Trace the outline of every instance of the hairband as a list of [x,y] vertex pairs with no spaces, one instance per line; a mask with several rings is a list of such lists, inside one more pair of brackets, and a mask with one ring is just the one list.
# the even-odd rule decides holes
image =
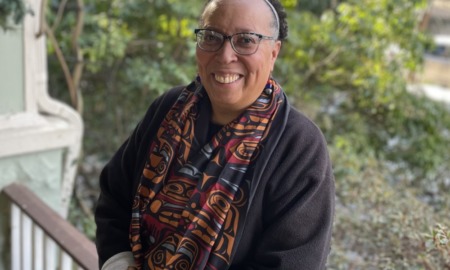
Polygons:
[[277,28],[279,32],[280,23],[278,14],[276,10],[272,4],[271,4],[269,0],[265,0],[265,1],[271,9],[276,19],[277,23]]

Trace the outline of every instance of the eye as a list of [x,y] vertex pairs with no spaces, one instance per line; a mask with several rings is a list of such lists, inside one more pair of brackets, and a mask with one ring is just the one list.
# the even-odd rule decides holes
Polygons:
[[210,44],[217,43],[221,43],[222,39],[222,37],[218,34],[212,31],[205,31],[204,35],[203,36],[203,41]]
[[239,34],[237,35],[236,36],[236,40],[235,44],[239,46],[246,47],[251,46],[258,43],[257,42],[258,37],[254,35],[250,34]]

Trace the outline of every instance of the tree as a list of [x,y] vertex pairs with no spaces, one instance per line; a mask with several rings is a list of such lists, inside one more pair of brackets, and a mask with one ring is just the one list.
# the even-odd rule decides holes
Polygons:
[[[84,116],[88,132],[85,140],[87,154],[98,153],[103,156],[109,156],[128,135],[153,99],[174,84],[183,84],[195,77],[195,65],[193,65],[193,54],[195,45],[192,30],[197,21],[196,14],[200,4],[195,2],[174,4],[173,1],[117,1],[85,1],[84,8],[86,14],[84,22],[84,31],[78,42],[84,58],[84,75],[80,83],[82,96],[89,96],[84,103]],[[61,41],[63,49],[70,53],[70,40],[66,33],[70,31],[76,16],[76,7],[68,1],[66,15],[59,25],[57,39]],[[53,75],[50,79],[52,95],[65,96],[64,87],[58,87],[62,81],[61,74],[53,56],[50,56],[49,63]],[[54,0],[50,7],[49,22],[58,21],[57,12],[61,3]],[[105,133],[116,134],[104,141]]]
[[[318,16],[308,12],[292,13],[290,25],[302,26],[290,32],[291,36],[283,52],[282,63],[280,73],[297,74],[292,76],[283,75],[285,88],[289,90],[294,89],[300,106],[311,107],[315,117],[321,118],[323,127],[330,139],[338,134],[359,134],[358,138],[353,138],[353,143],[360,153],[375,152],[377,157],[386,158],[394,162],[407,161],[407,166],[419,168],[415,173],[418,178],[423,178],[437,170],[448,158],[447,151],[439,147],[449,141],[446,125],[449,120],[448,113],[440,106],[412,95],[407,90],[408,79],[406,75],[419,69],[424,51],[430,44],[429,39],[417,28],[421,9],[425,8],[426,1],[367,1],[348,1],[339,5],[336,10],[329,10]],[[408,145],[414,145],[420,152],[411,149]]]

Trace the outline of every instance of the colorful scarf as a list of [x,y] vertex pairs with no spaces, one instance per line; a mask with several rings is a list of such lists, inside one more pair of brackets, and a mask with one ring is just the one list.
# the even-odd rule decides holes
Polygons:
[[260,97],[244,112],[235,120],[226,125],[202,147],[194,147],[199,142],[195,136],[199,130],[207,132],[209,122],[201,123],[200,107],[208,98],[198,78],[182,91],[178,99],[166,116],[152,142],[134,202],[130,230],[130,239],[132,251],[139,269],[227,269],[230,263],[237,232],[245,214],[249,194],[252,165],[262,148],[262,143],[267,135],[277,111],[284,98],[280,88],[274,80],[270,79]]

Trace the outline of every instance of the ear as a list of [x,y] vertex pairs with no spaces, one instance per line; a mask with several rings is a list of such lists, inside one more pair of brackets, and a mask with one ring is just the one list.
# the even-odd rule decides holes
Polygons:
[[275,62],[277,58],[281,48],[281,42],[280,40],[276,40],[273,46],[271,54],[271,62],[272,66],[271,71],[273,71],[273,68],[275,64]]

